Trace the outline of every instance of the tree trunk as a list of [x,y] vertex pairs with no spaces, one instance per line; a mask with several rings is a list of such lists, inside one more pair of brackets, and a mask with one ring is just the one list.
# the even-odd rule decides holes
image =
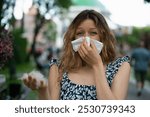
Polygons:
[[36,64],[37,69],[38,67],[38,63],[37,58],[36,47],[35,49],[36,45],[36,42],[37,36],[44,23],[45,20],[43,16],[42,18],[39,13],[36,15],[35,21],[36,25],[34,31],[33,41],[31,47],[31,49],[27,56],[27,59],[25,60],[29,61],[31,56],[33,56],[34,60]]

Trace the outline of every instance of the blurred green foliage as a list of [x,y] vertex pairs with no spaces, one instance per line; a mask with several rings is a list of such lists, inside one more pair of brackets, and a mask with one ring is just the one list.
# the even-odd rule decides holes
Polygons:
[[56,24],[52,21],[48,22],[45,24],[45,29],[43,33],[45,37],[49,40],[54,41],[56,40],[56,35],[57,33],[56,28]]
[[144,34],[146,33],[150,33],[150,27],[146,27],[142,28],[133,27],[132,32],[132,33],[128,35],[127,34],[125,35],[121,35],[123,36],[116,37],[118,42],[123,43],[125,42],[129,44],[130,46],[135,47],[139,44],[139,42]]
[[14,29],[12,32],[14,39],[14,55],[16,63],[19,64],[24,63],[27,55],[26,49],[27,45],[27,41],[26,38],[24,38],[22,37],[23,31],[21,28],[16,28],[18,29]]
[[56,3],[59,7],[68,9],[73,3],[72,4],[72,0],[55,0],[55,5]]

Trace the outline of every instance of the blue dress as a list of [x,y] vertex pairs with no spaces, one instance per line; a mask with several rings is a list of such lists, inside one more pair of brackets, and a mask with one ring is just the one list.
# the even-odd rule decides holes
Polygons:
[[[73,83],[68,77],[68,73],[66,72],[62,74],[64,75],[63,76],[61,82],[60,101],[61,100],[95,100],[97,99],[96,92],[96,86],[92,85],[82,85]],[[130,58],[128,56],[124,56],[124,57],[117,58],[116,60],[108,64],[106,68],[106,75],[107,81],[110,87],[111,87],[111,86],[113,79],[115,76],[119,68],[122,64],[124,62],[130,62]],[[50,67],[54,64],[59,65],[59,63],[57,59],[51,59],[50,62]]]

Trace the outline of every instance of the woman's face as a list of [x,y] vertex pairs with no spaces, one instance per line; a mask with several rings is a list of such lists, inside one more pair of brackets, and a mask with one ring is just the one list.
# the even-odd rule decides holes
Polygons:
[[85,20],[78,26],[76,31],[75,36],[76,39],[82,37],[86,37],[87,36],[91,38],[99,41],[100,40],[99,37],[98,31],[94,22],[92,21],[94,20],[88,19]]

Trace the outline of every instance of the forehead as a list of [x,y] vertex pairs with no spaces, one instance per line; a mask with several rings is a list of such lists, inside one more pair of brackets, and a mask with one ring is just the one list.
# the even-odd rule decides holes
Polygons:
[[82,21],[77,28],[88,28],[86,27],[90,28],[88,27],[95,28],[96,28],[96,26],[93,20],[89,19],[85,19],[87,20]]

